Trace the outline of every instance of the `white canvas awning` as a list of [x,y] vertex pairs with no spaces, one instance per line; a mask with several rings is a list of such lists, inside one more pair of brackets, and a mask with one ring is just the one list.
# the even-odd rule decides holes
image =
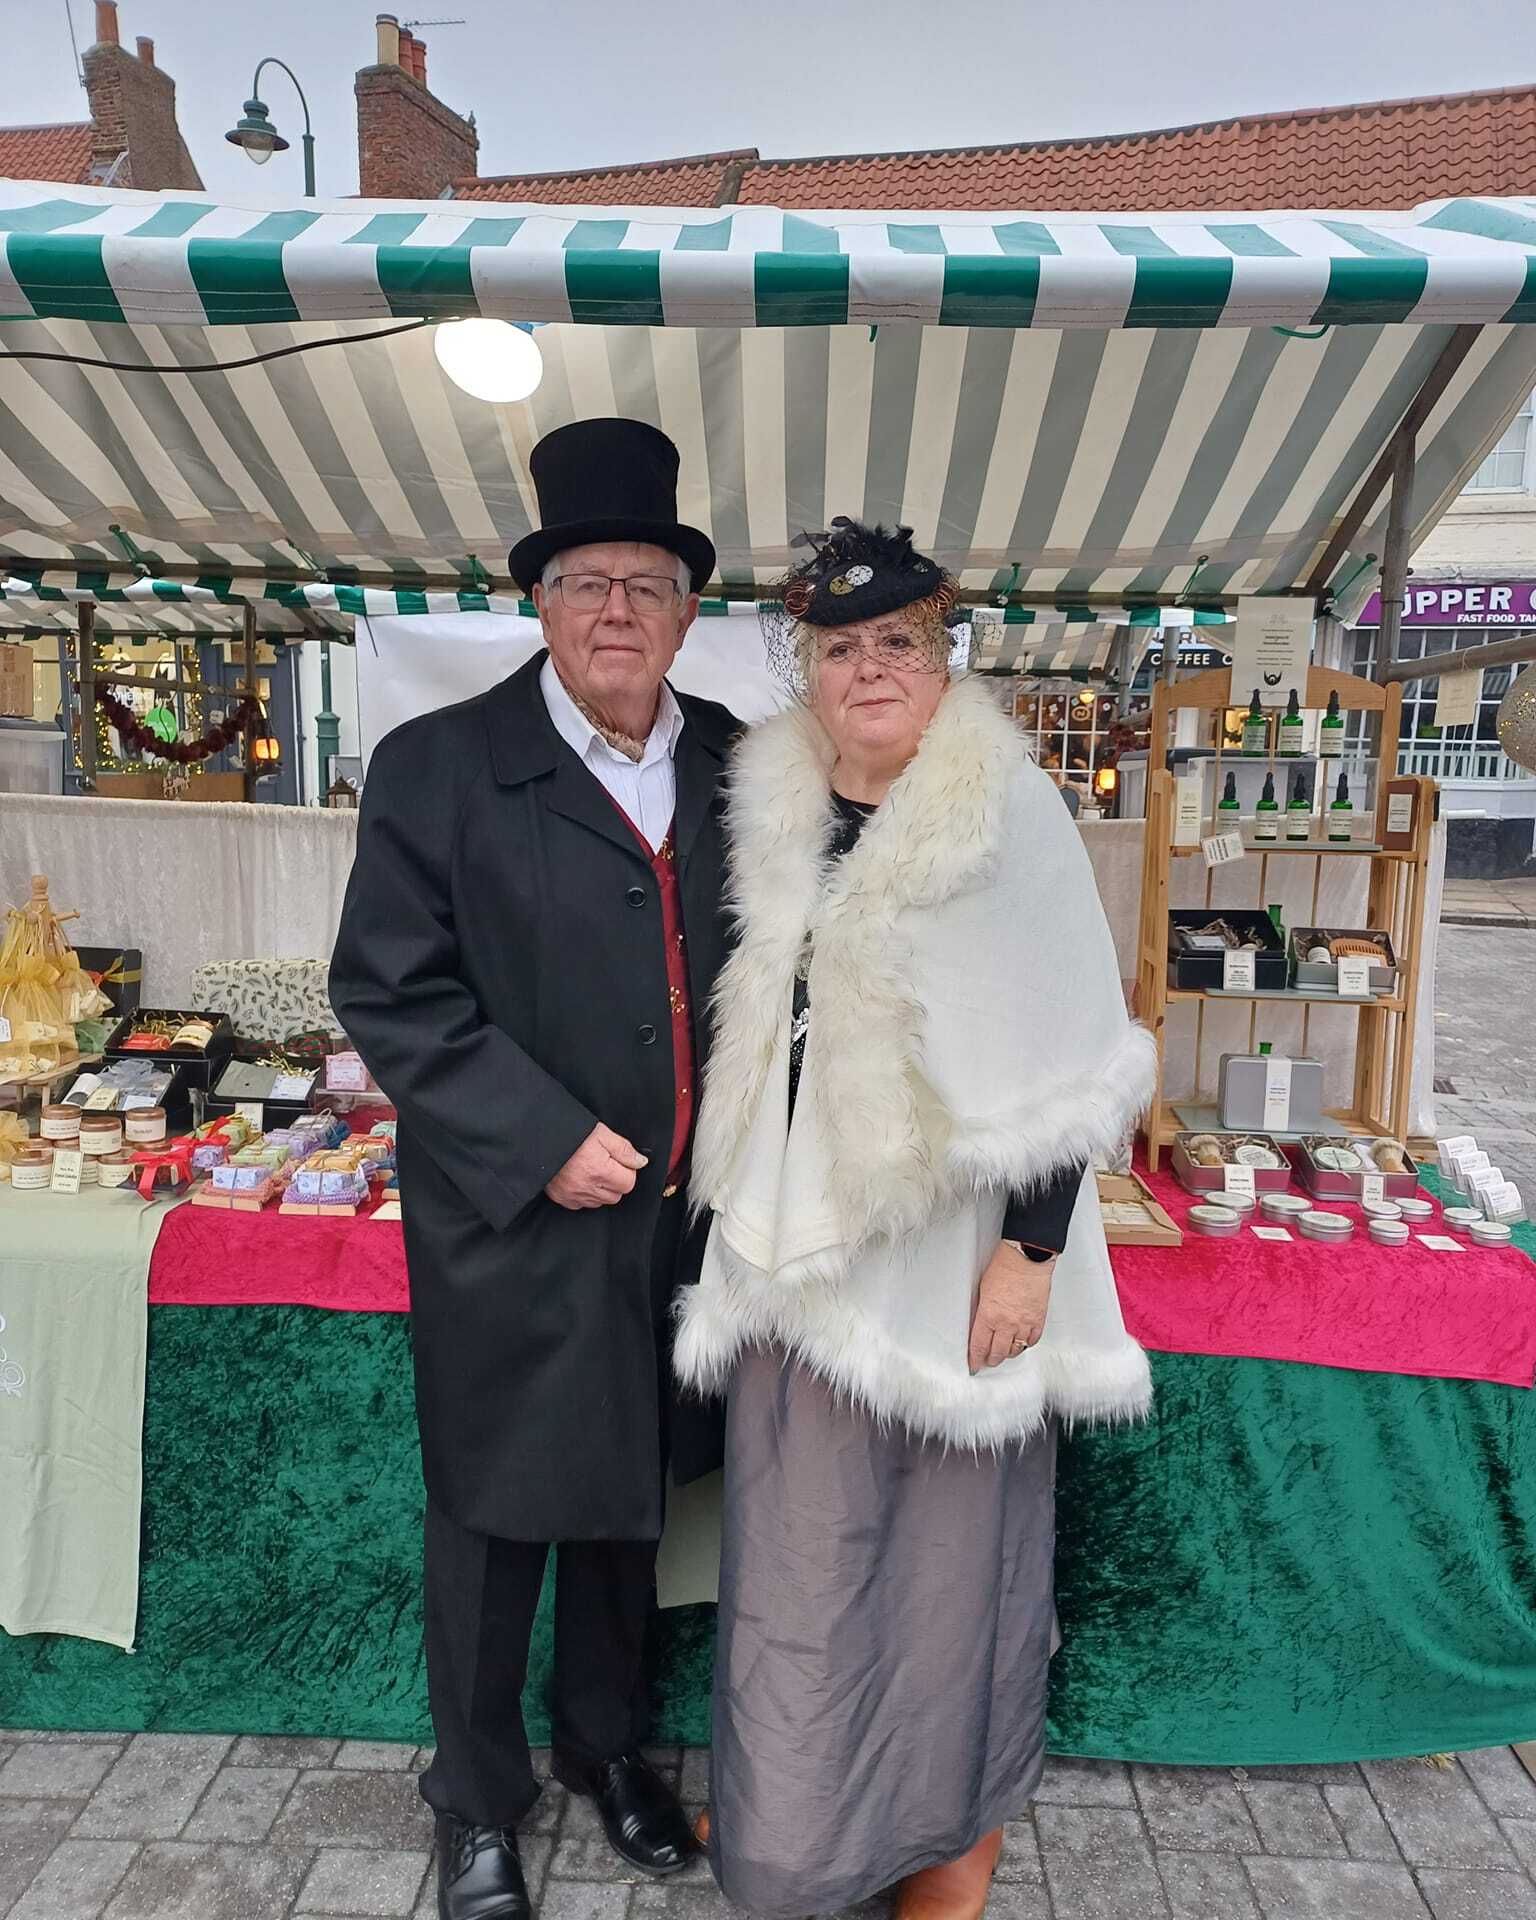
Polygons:
[[[712,534],[726,590],[764,588],[791,562],[790,538],[841,513],[903,523],[973,590],[1010,590],[1046,605],[1153,604],[1194,588],[1205,599],[1303,588],[1384,446],[1449,345],[1461,357],[1419,431],[1412,536],[1431,527],[1536,378],[1536,200],[1440,202],[1405,213],[1072,216],[938,213],[792,215],[769,209],[596,209],[347,201],[270,204],[2,181],[0,198],[0,569],[108,570],[113,588],[144,578],[187,584],[252,574],[284,588],[481,597],[505,584],[505,554],[536,512],[526,460],[537,437],[571,418],[618,412],[656,422],[682,449],[681,514]],[[527,403],[490,407],[459,391],[437,367],[430,323],[476,312],[536,324],[545,377]],[[1386,513],[1384,498],[1329,564],[1327,585],[1361,595],[1374,584]]]

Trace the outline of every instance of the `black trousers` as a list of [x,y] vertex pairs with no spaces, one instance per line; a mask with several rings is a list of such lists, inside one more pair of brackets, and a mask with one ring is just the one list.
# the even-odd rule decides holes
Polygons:
[[[435,1760],[420,1778],[420,1791],[430,1806],[482,1825],[516,1825],[539,1799],[522,1710],[530,1641],[551,1545],[555,1553],[554,1673],[551,1712],[554,1755],[582,1766],[616,1756],[643,1741],[649,1730],[649,1688],[644,1659],[647,1631],[654,1611],[657,1541],[525,1542],[478,1534],[459,1525],[428,1500],[424,1536],[425,1638],[429,1702],[436,1740]],[[652,1293],[660,1365],[669,1370],[666,1318],[676,1275],[686,1204],[682,1190],[662,1203],[652,1254]],[[658,1447],[663,1475],[666,1471],[669,1382],[661,1379]]]

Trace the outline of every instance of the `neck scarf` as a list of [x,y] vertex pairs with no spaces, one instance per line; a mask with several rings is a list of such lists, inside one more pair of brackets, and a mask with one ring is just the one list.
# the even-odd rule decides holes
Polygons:
[[[650,728],[645,737],[635,737],[615,727],[605,719],[560,675],[561,684],[581,714],[608,745],[637,765],[644,755]],[[656,708],[653,712],[652,727],[659,707],[659,689]]]

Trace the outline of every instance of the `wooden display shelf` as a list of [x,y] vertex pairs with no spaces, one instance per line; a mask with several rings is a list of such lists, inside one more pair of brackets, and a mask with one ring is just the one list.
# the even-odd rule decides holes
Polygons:
[[1216,1000],[1232,1002],[1260,1001],[1309,1005],[1321,1004],[1359,1010],[1368,1010],[1374,1007],[1402,1012],[1404,1003],[1397,997],[1381,995],[1348,996],[1326,989],[1311,990],[1290,988],[1241,990],[1220,988],[1198,989],[1168,988],[1165,997],[1170,1002]]
[[[1306,841],[1257,841],[1244,834],[1244,859],[1206,870],[1205,906],[1213,912],[1213,876],[1252,870],[1258,909],[1266,905],[1266,863],[1271,856],[1313,858],[1312,913],[1302,924],[1316,925],[1323,863],[1336,855],[1370,860],[1363,925],[1388,931],[1398,963],[1398,985],[1392,996],[1341,997],[1334,991],[1291,988],[1230,992],[1221,988],[1181,989],[1171,985],[1168,947],[1169,879],[1174,861],[1201,849],[1172,846],[1174,776],[1162,767],[1148,773],[1135,1009],[1157,1043],[1157,1085],[1143,1128],[1151,1168],[1184,1126],[1178,1111],[1202,1105],[1196,1096],[1170,1103],[1165,1093],[1167,1008],[1182,1002],[1196,1005],[1195,1085],[1205,1079],[1205,1006],[1226,1001],[1249,1007],[1249,1046],[1256,1044],[1263,1010],[1299,1008],[1305,1052],[1312,1007],[1325,1006],[1355,1011],[1352,1104],[1328,1110],[1328,1120],[1347,1132],[1407,1138],[1414,1033],[1435,786],[1428,778],[1404,782],[1391,773],[1391,759],[1379,764],[1373,840],[1342,842],[1322,838],[1323,810],[1314,791],[1314,836]],[[1153,691],[1150,749],[1155,758],[1171,749],[1174,716],[1181,711],[1197,711],[1215,741],[1210,799],[1213,810],[1223,785],[1222,717],[1233,704],[1230,669],[1220,668]],[[1323,709],[1336,692],[1341,710],[1373,714],[1388,745],[1397,740],[1402,689],[1314,666],[1308,671],[1305,707]],[[1412,844],[1405,848],[1384,846],[1388,780],[1401,789],[1411,787],[1413,806]],[[1278,776],[1297,762],[1272,753],[1263,759]],[[1202,837],[1230,830],[1212,815],[1202,825]],[[1260,756],[1229,753],[1226,762],[1258,765]]]

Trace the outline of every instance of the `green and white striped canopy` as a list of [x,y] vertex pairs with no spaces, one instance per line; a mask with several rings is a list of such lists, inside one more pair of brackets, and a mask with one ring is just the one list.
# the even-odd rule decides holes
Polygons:
[[[505,553],[536,515],[527,455],[539,435],[571,419],[615,411],[654,421],[682,449],[681,513],[716,541],[722,585],[750,590],[785,570],[795,534],[842,513],[902,522],[972,589],[1009,588],[1046,606],[1177,598],[1200,560],[1197,595],[1292,591],[1303,582],[1456,324],[1478,324],[1480,336],[1421,431],[1412,524],[1426,532],[1536,380],[1536,199],[1439,201],[1408,213],[1070,216],[933,212],[793,215],[770,209],[571,209],[428,202],[313,201],[295,206],[5,182],[0,198],[0,568],[119,567],[139,549],[151,575],[189,583],[247,574],[413,595],[505,587]],[[405,321],[476,313],[536,324],[545,378],[527,403],[493,407],[470,399],[439,371],[428,326],[390,334]],[[1384,525],[1384,501],[1334,575],[1367,592]],[[219,364],[296,347],[306,350],[224,371]]]

